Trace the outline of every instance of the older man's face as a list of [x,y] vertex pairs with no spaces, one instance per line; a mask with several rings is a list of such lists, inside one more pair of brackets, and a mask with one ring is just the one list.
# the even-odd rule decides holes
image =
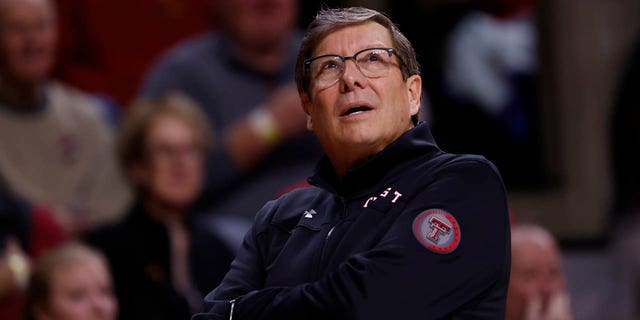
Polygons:
[[[303,94],[303,105],[308,115],[308,128],[315,133],[330,158],[342,158],[351,156],[358,158],[366,157],[380,151],[412,127],[411,116],[418,113],[421,84],[420,76],[415,75],[404,81],[399,66],[400,62],[394,54],[387,74],[379,77],[367,77],[357,68],[353,60],[347,60],[344,73],[337,82],[327,87],[319,86],[312,73],[309,95]],[[312,57],[330,54],[345,56],[351,56],[360,51],[369,48],[393,48],[392,38],[388,30],[378,23],[366,22],[361,24],[341,28],[325,37],[314,50]]]
[[30,83],[36,83],[47,78],[53,65],[56,40],[56,31],[55,20],[50,4],[45,0],[1,0],[0,5],[0,61],[4,72],[19,81]]

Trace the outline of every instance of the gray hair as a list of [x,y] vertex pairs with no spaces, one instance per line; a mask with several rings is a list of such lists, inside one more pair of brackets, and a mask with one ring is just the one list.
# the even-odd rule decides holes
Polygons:
[[360,7],[347,8],[321,9],[308,27],[305,36],[302,41],[297,60],[295,72],[295,79],[299,93],[309,93],[310,79],[310,72],[305,66],[304,61],[312,57],[311,55],[319,43],[329,34],[337,30],[348,26],[360,24],[370,21],[378,23],[389,30],[392,40],[394,49],[400,62],[401,71],[404,81],[412,75],[420,75],[420,69],[414,49],[408,39],[403,35],[395,24],[385,15],[377,11],[371,9]]

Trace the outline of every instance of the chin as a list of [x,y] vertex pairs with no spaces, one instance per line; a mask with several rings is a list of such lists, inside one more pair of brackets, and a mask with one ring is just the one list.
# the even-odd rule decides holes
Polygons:
[[18,73],[17,78],[21,80],[22,82],[26,83],[37,84],[41,83],[45,81],[49,78],[49,74],[48,72],[44,72],[40,70],[36,70],[32,71],[29,71],[21,73]]
[[370,128],[364,128],[363,130],[359,130],[356,132],[351,133],[348,137],[349,144],[354,145],[352,146],[357,147],[374,146],[379,144],[385,138],[379,135],[375,132],[371,132]]
[[164,199],[164,202],[174,207],[183,208],[191,206],[195,202],[197,198],[198,193],[193,191],[187,191],[184,189],[179,190],[174,190],[165,192],[161,198]]
[[177,203],[187,206],[188,206],[194,202],[197,197],[197,193],[195,192],[185,192],[183,193],[177,193],[172,196],[172,198],[176,204]]

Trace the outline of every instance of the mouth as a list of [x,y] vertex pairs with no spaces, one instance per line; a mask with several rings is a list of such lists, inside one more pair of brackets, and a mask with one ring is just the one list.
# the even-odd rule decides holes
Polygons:
[[359,105],[361,106],[354,106],[349,108],[344,112],[341,115],[342,117],[347,116],[358,114],[372,110],[372,108],[368,106],[364,105]]

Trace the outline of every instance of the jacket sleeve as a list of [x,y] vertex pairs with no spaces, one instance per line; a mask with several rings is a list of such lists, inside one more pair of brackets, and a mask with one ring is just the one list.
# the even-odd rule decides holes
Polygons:
[[[317,281],[290,287],[273,287],[252,290],[235,300],[233,319],[412,319],[433,319],[450,318],[454,314],[459,318],[494,319],[503,318],[510,259],[509,225],[504,187],[495,169],[485,162],[471,160],[456,163],[441,171],[437,178],[409,200],[403,211],[380,242],[370,250],[353,255],[335,270]],[[445,254],[428,249],[413,232],[414,222],[428,209],[439,209],[450,213],[459,226],[459,243],[453,251]],[[229,314],[230,303],[226,303],[222,313]]]
[[250,292],[263,288],[265,276],[264,265],[262,260],[263,254],[260,250],[261,248],[258,243],[264,230],[268,225],[276,206],[276,201],[269,201],[257,214],[254,223],[248,232],[246,233],[241,246],[238,250],[236,256],[232,262],[230,269],[218,287],[208,294],[204,299],[204,308],[208,312],[194,315],[193,319],[209,319],[214,320],[221,319],[227,319],[230,307],[230,301]]

